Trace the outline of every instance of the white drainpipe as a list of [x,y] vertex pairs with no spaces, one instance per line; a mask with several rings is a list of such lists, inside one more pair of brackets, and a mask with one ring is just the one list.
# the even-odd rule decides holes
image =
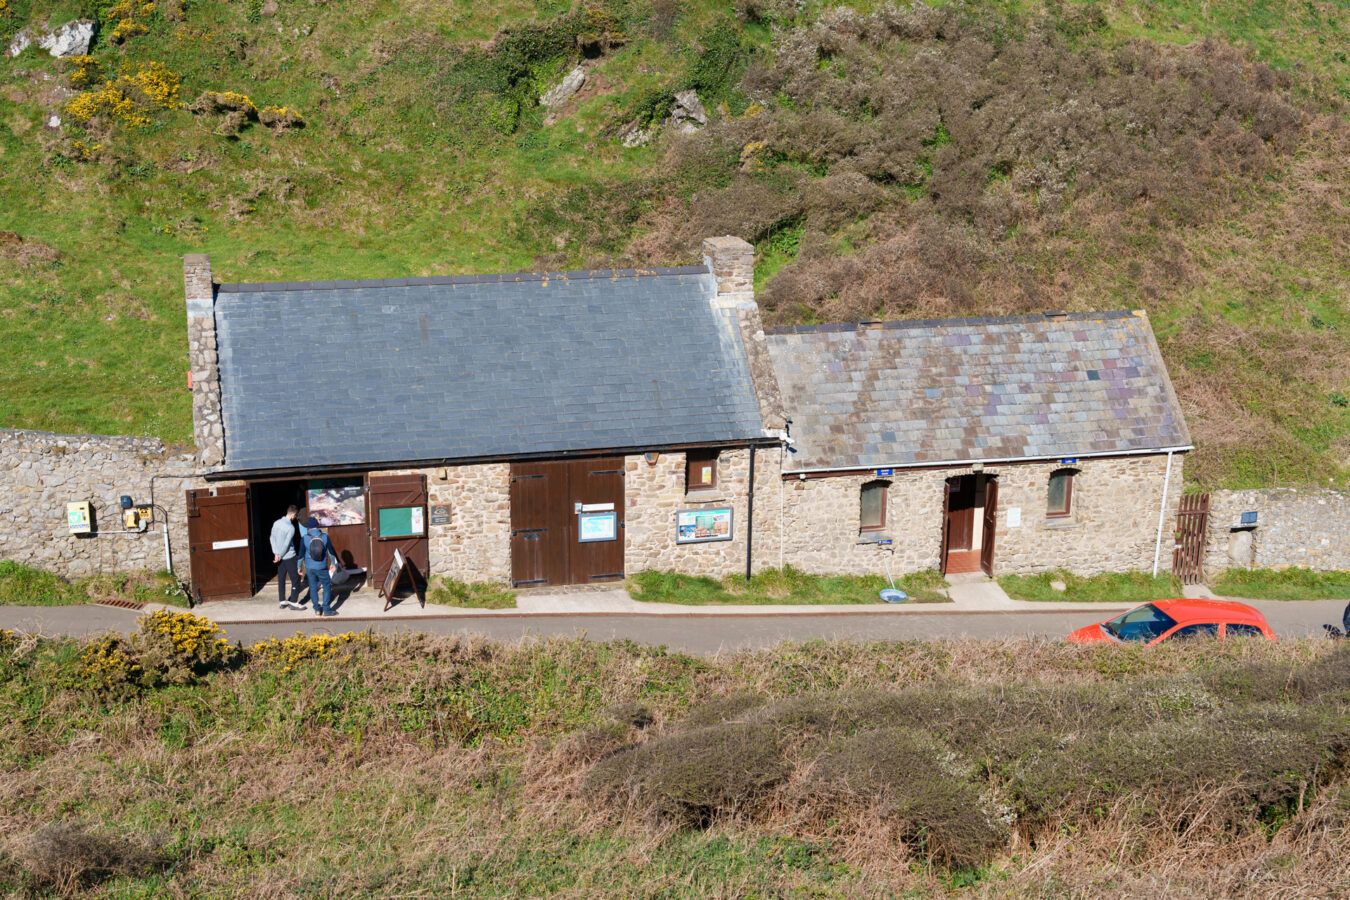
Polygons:
[[1163,527],[1167,505],[1168,491],[1172,464],[1173,452],[1169,451],[1167,455],[1167,464],[1161,505],[1157,529],[1157,536],[1155,546],[1155,554],[1152,574],[1155,579],[1158,572]]

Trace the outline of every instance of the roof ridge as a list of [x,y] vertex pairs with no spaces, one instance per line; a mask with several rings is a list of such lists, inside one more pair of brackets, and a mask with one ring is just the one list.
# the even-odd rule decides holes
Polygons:
[[967,317],[932,319],[896,320],[880,322],[848,322],[793,326],[776,326],[763,329],[766,335],[841,332],[879,330],[895,330],[963,326],[1015,324],[1028,324],[1038,322],[1104,320],[1131,318],[1138,316],[1135,310],[1111,310],[1107,311],[1055,314],[1055,318],[1043,313],[1001,316]]
[[231,283],[218,285],[218,293],[243,293],[330,290],[424,286],[433,285],[455,285],[615,279],[709,274],[710,270],[704,265],[676,267],[661,267],[483,274],[356,280],[308,281],[261,283]]

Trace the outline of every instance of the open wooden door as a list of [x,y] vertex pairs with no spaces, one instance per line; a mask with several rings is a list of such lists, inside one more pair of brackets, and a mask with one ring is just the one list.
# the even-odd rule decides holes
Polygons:
[[368,498],[368,523],[371,539],[371,562],[368,584],[381,585],[393,561],[394,551],[398,550],[409,563],[419,594],[424,593],[426,580],[429,574],[429,546],[427,536],[427,495],[425,475],[401,475],[373,476],[369,477]]
[[253,597],[254,575],[248,488],[243,486],[188,490],[186,496],[190,561],[193,592],[196,602]]
[[941,543],[939,558],[939,567],[942,574],[947,574],[947,567],[950,532],[950,509],[953,486],[951,480],[945,480],[943,486],[944,494],[943,505]]
[[995,545],[995,534],[997,518],[997,504],[998,482],[996,478],[988,477],[985,483],[985,504],[983,514],[983,527],[980,566],[985,575],[992,577]]

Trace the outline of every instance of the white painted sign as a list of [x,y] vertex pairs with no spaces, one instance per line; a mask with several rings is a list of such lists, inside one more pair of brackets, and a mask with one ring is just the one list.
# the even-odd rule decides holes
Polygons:
[[221,550],[247,547],[249,543],[247,539],[235,539],[237,540],[219,541],[213,542],[212,547],[213,550]]
[[413,507],[411,511],[411,529],[413,533],[419,535],[424,533],[424,513],[422,507]]
[[582,504],[580,512],[588,512],[611,511],[615,509],[615,503],[600,503],[596,504]]
[[1011,528],[1016,527],[1020,527],[1021,523],[1021,508],[1009,508],[1007,511],[1007,526]]

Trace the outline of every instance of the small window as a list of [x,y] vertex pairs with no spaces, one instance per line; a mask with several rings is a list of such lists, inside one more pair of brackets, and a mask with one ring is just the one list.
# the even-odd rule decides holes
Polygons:
[[1225,624],[1225,637],[1255,637],[1264,636],[1262,631],[1258,627],[1244,624]]
[[1218,624],[1203,623],[1205,624],[1195,624],[1184,627],[1172,633],[1171,638],[1178,639],[1196,637],[1216,637],[1218,633]]
[[714,450],[689,450],[686,455],[686,492],[713,489],[717,487],[718,479],[718,452]]
[[887,489],[890,483],[883,481],[873,481],[863,485],[860,492],[860,532],[872,532],[884,530],[886,521]]
[[1077,470],[1063,469],[1052,473],[1050,477],[1047,496],[1047,518],[1064,518],[1070,516],[1072,507],[1073,480]]

